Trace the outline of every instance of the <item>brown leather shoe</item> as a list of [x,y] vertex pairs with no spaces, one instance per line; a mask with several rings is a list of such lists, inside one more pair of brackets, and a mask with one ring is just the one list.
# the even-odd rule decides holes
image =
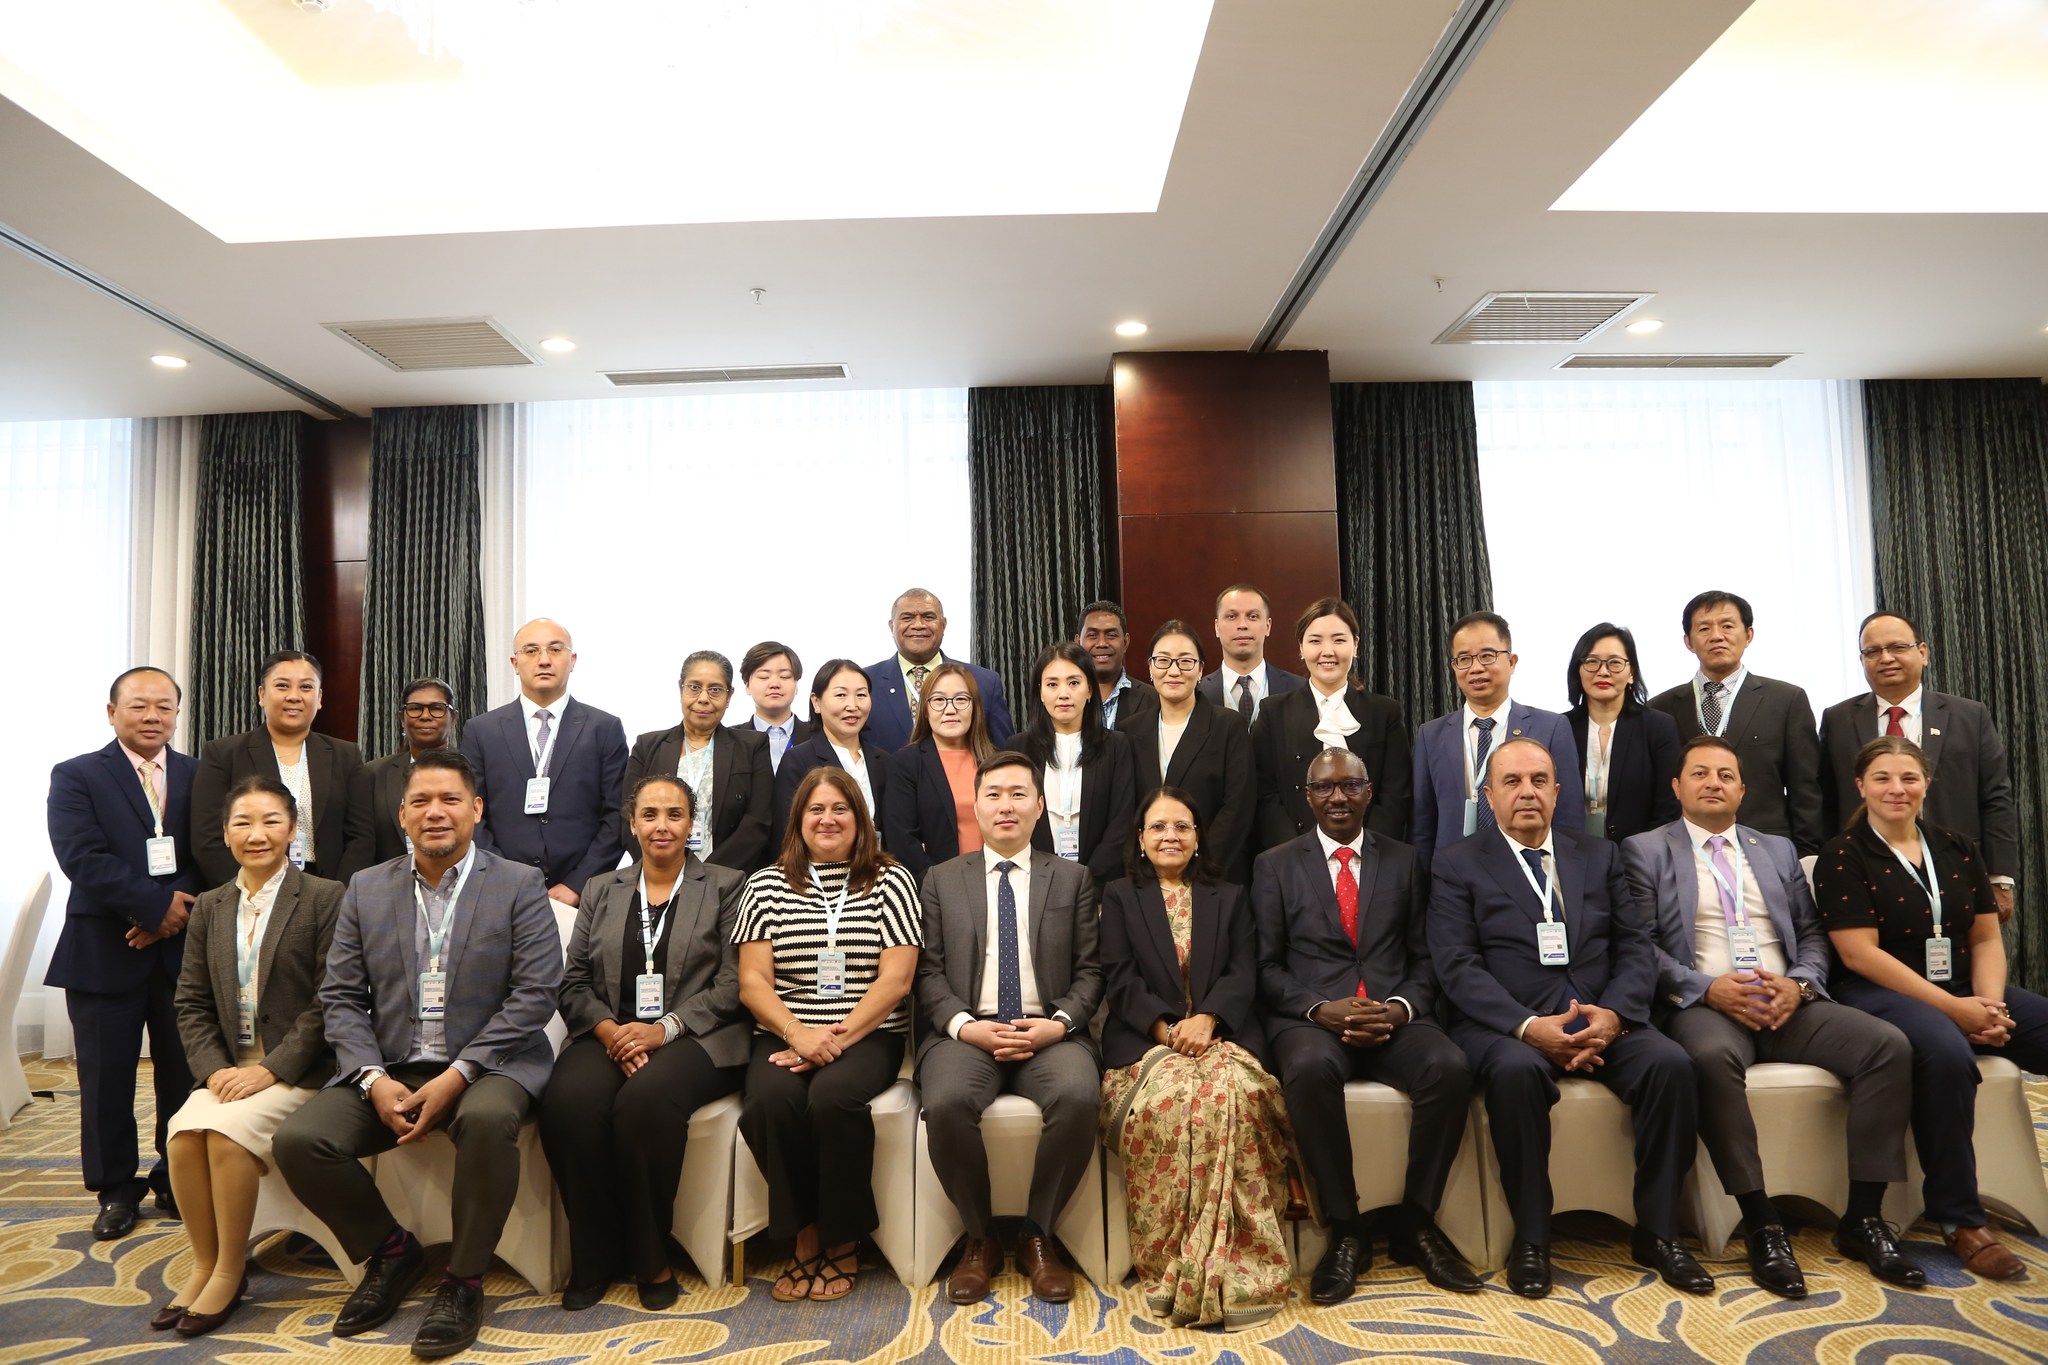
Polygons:
[[1961,1227],[1945,1238],[1946,1244],[1967,1270],[1983,1278],[2002,1281],[2020,1278],[2025,1275],[2025,1268],[2018,1258],[1985,1227]]
[[994,1238],[969,1236],[964,1240],[959,1259],[947,1279],[947,1297],[953,1304],[971,1304],[981,1302],[989,1295],[992,1279],[1002,1268],[1002,1253]]
[[1031,1233],[1020,1237],[1016,1250],[1019,1271],[1030,1280],[1032,1295],[1046,1302],[1063,1303],[1071,1299],[1073,1291],[1073,1274],[1062,1260],[1051,1238],[1041,1233]]

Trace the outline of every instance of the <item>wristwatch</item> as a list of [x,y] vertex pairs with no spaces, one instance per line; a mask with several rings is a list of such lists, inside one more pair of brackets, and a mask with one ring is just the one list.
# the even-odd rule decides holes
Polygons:
[[1811,982],[1803,978],[1796,978],[1802,1004],[1812,1004],[1818,997],[1818,993]]
[[387,1073],[383,1069],[371,1067],[364,1070],[357,1080],[356,1085],[364,1099],[368,1100],[371,1096],[374,1085],[378,1080],[384,1078]]

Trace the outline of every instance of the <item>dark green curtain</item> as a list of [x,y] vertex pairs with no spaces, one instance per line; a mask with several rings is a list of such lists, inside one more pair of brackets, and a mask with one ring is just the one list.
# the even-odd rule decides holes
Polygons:
[[1340,562],[1344,595],[1362,617],[1359,672],[1367,688],[1399,698],[1412,726],[1454,709],[1462,702],[1448,667],[1445,632],[1463,614],[1492,607],[1491,580],[1481,502],[1472,385],[1466,382],[1332,384]]
[[461,718],[479,715],[486,705],[485,640],[481,584],[481,502],[478,471],[480,409],[473,405],[377,409],[373,415],[369,546],[366,574],[359,738],[365,755],[376,756],[396,750],[402,738],[397,708],[406,682],[431,675],[450,683]]
[[969,391],[974,661],[1003,675],[1019,720],[1015,691],[1040,650],[1051,641],[1071,637],[1079,609],[1114,587],[1110,527],[1113,494],[1110,490],[1111,402],[1108,385],[980,388]]
[[1869,381],[1863,385],[1870,468],[1878,605],[1910,614],[1930,643],[1930,686],[1980,701],[1990,709],[2008,748],[2021,840],[2019,908],[2007,937],[2012,982],[2048,991],[2048,863],[2040,833],[2048,816],[2048,729],[2040,722],[2048,694],[2048,434],[2048,389],[2035,379]]
[[194,745],[248,728],[261,718],[257,703],[260,661],[273,650],[306,647],[301,501],[301,466],[310,442],[310,419],[298,412],[211,415],[202,419],[193,580],[191,671],[184,698]]

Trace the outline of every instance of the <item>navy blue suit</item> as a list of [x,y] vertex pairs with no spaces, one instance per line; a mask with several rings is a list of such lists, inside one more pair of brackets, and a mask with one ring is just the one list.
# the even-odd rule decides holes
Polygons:
[[[896,654],[865,668],[871,686],[872,708],[864,734],[868,741],[890,753],[908,746],[913,726],[908,683]],[[973,676],[980,691],[989,737],[998,748],[1004,747],[1013,733],[1013,724],[1000,677],[992,671],[950,656],[942,656],[946,662],[963,664]]]
[[616,868],[623,852],[621,807],[628,752],[623,725],[617,717],[571,697],[560,716],[548,762],[549,809],[546,815],[524,815],[525,784],[537,773],[523,710],[517,700],[467,721],[461,734],[461,751],[475,767],[486,808],[475,837],[479,845],[507,859],[539,868],[548,887],[563,884],[579,889],[593,877]]
[[[1427,868],[1436,851],[1464,837],[1464,803],[1466,798],[1465,717],[1463,706],[1458,710],[1425,723],[1417,733],[1413,753],[1412,842]],[[1553,819],[1556,826],[1575,832],[1584,830],[1583,769],[1569,723],[1563,715],[1512,702],[1492,734],[1492,749],[1514,738],[1534,739],[1550,750],[1556,769],[1558,797]],[[1475,786],[1482,775],[1474,773]]]
[[[176,872],[150,877],[145,842],[155,834],[154,818],[134,767],[117,741],[103,748],[66,761],[53,768],[48,801],[49,836],[59,868],[71,884],[64,923],[44,984],[63,989],[76,1043],[81,1093],[81,1157],[85,1184],[105,1201],[139,1202],[150,1186],[168,1192],[168,1173],[163,1158],[166,1125],[192,1087],[177,1025],[174,996],[186,939],[178,933],[138,951],[124,937],[132,927],[156,931],[170,907],[173,891],[202,891],[190,837],[191,794],[198,763],[166,747],[158,759],[165,765],[164,833],[176,841]],[[138,1146],[132,1102],[144,1028],[150,1037],[156,1101],[156,1162],[146,1180],[138,1174]]]

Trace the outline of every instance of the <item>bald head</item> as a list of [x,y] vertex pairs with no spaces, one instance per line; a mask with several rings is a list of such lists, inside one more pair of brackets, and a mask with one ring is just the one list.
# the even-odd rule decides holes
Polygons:
[[1515,737],[1503,743],[1488,756],[1482,787],[1501,830],[1527,847],[1539,847],[1549,835],[1557,797],[1556,766],[1548,747],[1529,737]]
[[538,705],[552,705],[565,695],[576,661],[572,638],[567,628],[554,620],[542,617],[529,621],[516,632],[513,646],[512,663],[526,697]]

